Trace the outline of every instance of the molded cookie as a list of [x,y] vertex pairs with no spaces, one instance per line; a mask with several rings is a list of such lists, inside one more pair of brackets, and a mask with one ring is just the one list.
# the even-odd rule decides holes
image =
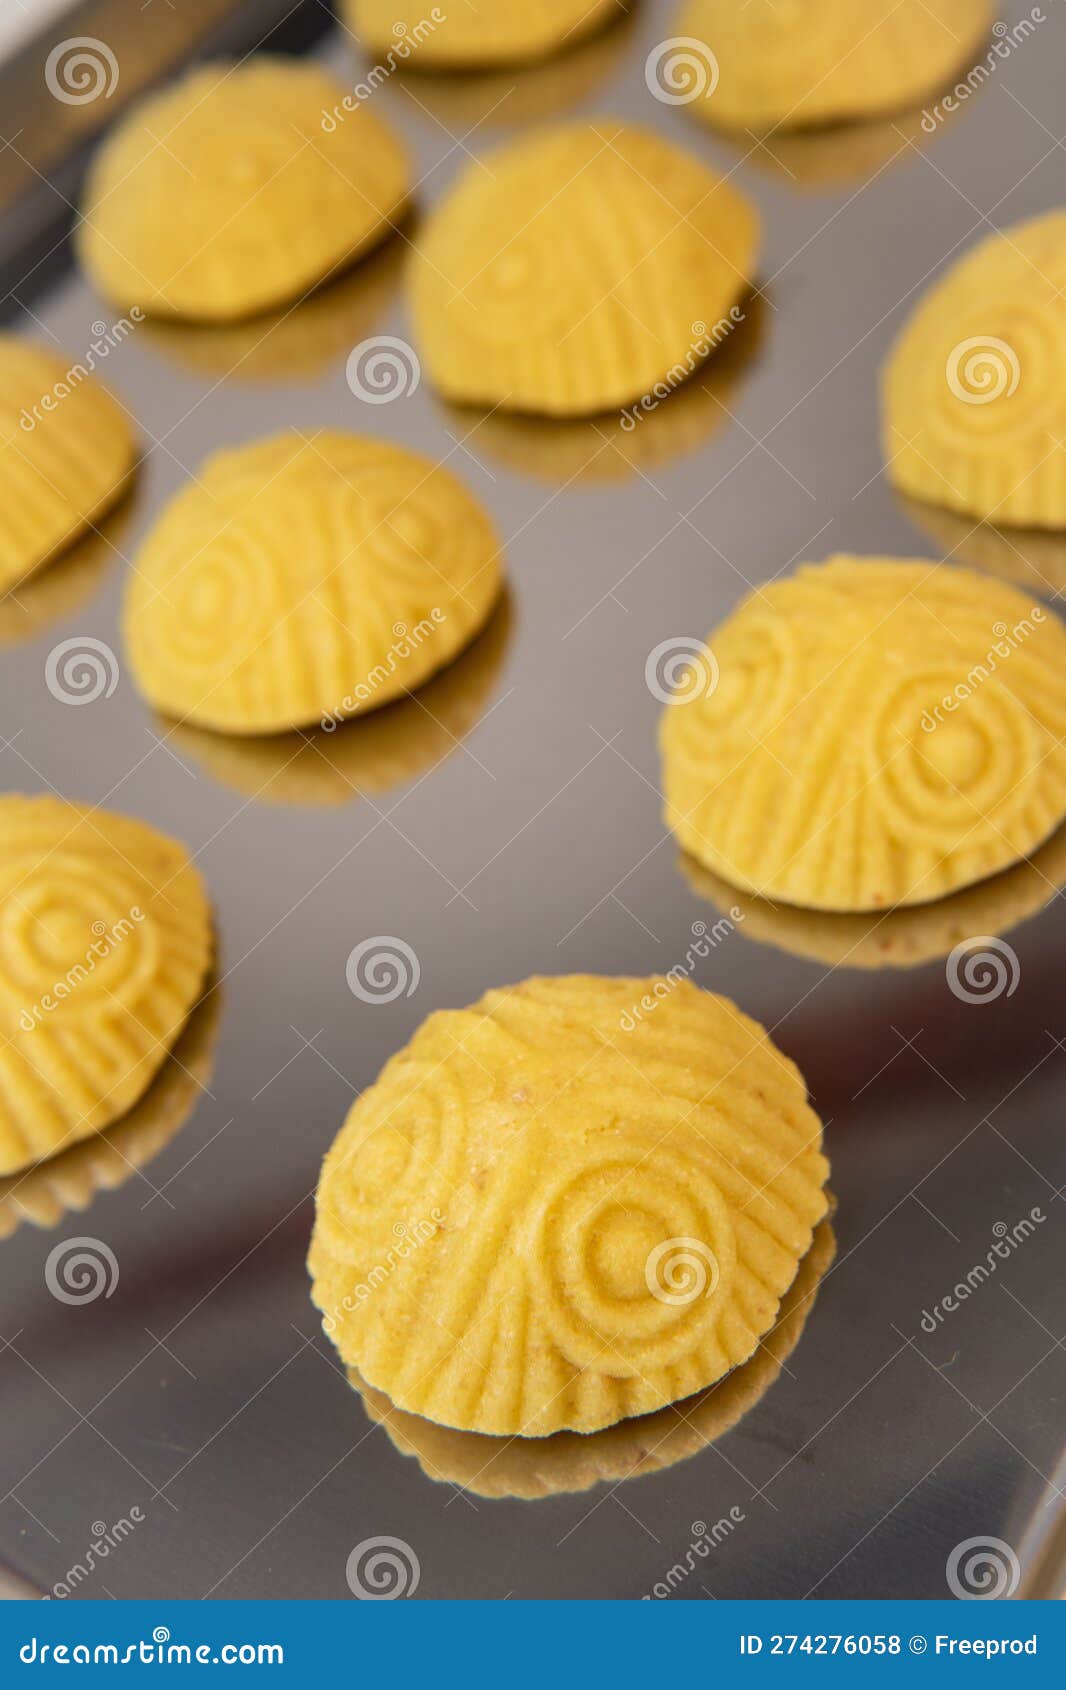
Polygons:
[[342,0],[342,13],[365,50],[384,56],[391,51],[405,66],[421,70],[487,67],[531,61],[562,51],[621,14],[620,0],[464,0],[457,6],[428,8],[419,0]]
[[925,562],[838,557],[754,592],[712,635],[678,682],[677,695],[664,709],[661,736],[666,820],[686,850],[741,888],[806,907],[854,911],[933,900],[1009,865],[1048,838],[1066,812],[1066,633],[1058,616],[1003,584],[972,572]]
[[485,623],[503,585],[498,540],[491,520],[467,490],[445,470],[399,446],[327,430],[305,438],[293,432],[216,454],[168,507],[146,540],[128,588],[125,628],[131,666],[138,688],[164,714],[232,733],[268,733],[357,715],[410,691],[450,661]]
[[693,113],[728,130],[757,131],[859,120],[897,110],[940,90],[956,71],[970,66],[992,22],[988,0],[894,0],[874,17],[866,0],[707,0],[684,0],[677,14],[674,34],[660,50],[656,77],[664,91],[683,98]]
[[10,795],[0,801],[0,1175],[13,1172],[112,1124],[137,1101],[168,1056],[200,993],[212,952],[211,914],[203,884],[182,845],[138,821],[52,798]]
[[750,290],[758,243],[757,213],[739,192],[691,156],[647,130],[603,120],[544,129],[512,142],[482,163],[470,164],[423,230],[412,266],[412,302],[427,371],[440,391],[454,401],[560,416],[589,415],[638,400],[664,382],[677,387],[699,366],[730,325],[729,310]]
[[688,1396],[744,1362],[770,1327],[827,1204],[820,1129],[798,1070],[736,1006],[682,981],[578,976],[530,981],[488,994],[470,1010],[433,1013],[354,1106],[323,1164],[309,1264],[315,1301],[345,1363],[402,1408],[466,1430],[540,1437],[565,1428],[587,1432]]
[[344,107],[345,87],[313,64],[259,55],[237,65],[210,63],[138,102],[101,146],[90,172],[78,247],[94,285],[124,309],[136,302],[145,312],[218,322],[249,316],[297,298],[384,237],[407,202],[411,181],[406,149],[364,100]]
[[136,456],[135,438],[123,412],[93,378],[50,351],[7,333],[0,336],[0,593],[7,590],[74,542],[118,501],[128,484]]
[[1052,529],[1066,529],[1066,220],[1066,211],[1055,211],[990,236],[964,255],[926,294],[906,324],[889,357],[883,381],[883,442],[887,476],[897,488],[916,499],[1001,523]]

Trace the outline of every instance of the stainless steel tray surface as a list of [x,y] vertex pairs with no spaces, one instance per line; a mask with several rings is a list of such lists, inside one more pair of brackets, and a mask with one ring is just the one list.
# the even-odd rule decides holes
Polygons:
[[[701,639],[752,585],[836,550],[919,556],[941,551],[885,486],[877,437],[876,371],[905,311],[946,262],[988,231],[1063,201],[1061,91],[1066,25],[1059,6],[934,135],[911,119],[775,148],[733,145],[648,94],[644,60],[670,30],[670,7],[645,3],[630,20],[550,68],[471,83],[395,74],[372,96],[416,149],[422,208],[436,201],[463,164],[537,116],[619,114],[649,123],[741,182],[765,218],[762,298],[733,345],[627,437],[604,424],[555,430],[448,411],[425,385],[385,406],[358,401],[345,380],[347,352],[368,335],[410,336],[400,266],[409,233],[281,324],[210,334],[138,325],[99,369],[139,421],[147,449],[133,500],[90,548],[30,582],[0,619],[4,788],[55,792],[141,816],[190,842],[216,902],[220,952],[216,1026],[199,1034],[218,1047],[191,1114],[127,1180],[47,1230],[25,1223],[0,1243],[0,1383],[4,1399],[0,1552],[21,1578],[85,1597],[349,1597],[348,1556],[369,1538],[398,1538],[419,1568],[415,1597],[640,1597],[666,1581],[673,1597],[946,1596],[949,1555],[969,1538],[1001,1538],[1029,1570],[1034,1542],[1054,1536],[1066,1393],[1063,1303],[1063,911],[1054,851],[1038,860],[1048,906],[1006,935],[1017,962],[1014,988],[974,1004],[952,993],[943,956],[913,969],[854,969],[796,954],[752,920],[721,931],[694,975],[762,1020],[803,1070],[828,1129],[839,1253],[783,1376],[732,1432],[696,1458],[656,1475],[529,1503],[487,1500],[427,1479],[366,1417],[311,1309],[304,1263],[319,1163],[353,1098],[428,1012],[535,972],[663,972],[686,957],[695,925],[720,918],[684,875],[661,818],[648,652],[675,635]],[[478,648],[403,717],[348,726],[320,748],[236,751],[154,720],[125,675],[117,617],[128,561],[160,507],[211,450],[283,428],[324,425],[383,434],[448,462],[489,506],[507,538],[510,601]],[[22,328],[79,356],[113,313],[72,273],[24,313]],[[116,690],[75,708],[49,692],[44,665],[60,640],[103,640],[118,656]],[[375,934],[405,941],[421,972],[413,994],[367,1005],[345,983],[349,952]],[[119,1267],[110,1295],[65,1305],[45,1285],[49,1252],[78,1236],[103,1242]],[[941,1321],[925,1315],[1034,1207],[1045,1218]],[[366,65],[338,30],[319,49],[349,85]],[[92,1543],[115,1537],[88,1575],[67,1579]]]

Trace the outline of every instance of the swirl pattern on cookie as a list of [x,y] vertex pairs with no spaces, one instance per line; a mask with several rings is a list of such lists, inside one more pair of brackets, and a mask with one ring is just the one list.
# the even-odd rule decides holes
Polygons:
[[682,0],[672,38],[663,43],[656,66],[658,83],[668,97],[683,99],[690,112],[722,128],[741,132],[823,125],[882,115],[902,108],[940,90],[956,70],[969,67],[992,22],[989,0],[896,0],[874,17],[866,0],[726,0]]
[[257,54],[239,65],[216,63],[195,68],[179,81],[140,100],[102,145],[90,171],[78,247],[83,264],[99,291],[122,308],[207,322],[240,320],[296,299],[385,237],[402,212],[411,189],[407,150],[381,119],[340,83],[314,65]]
[[679,386],[729,331],[752,281],[758,240],[757,215],[740,193],[694,158],[646,130],[606,120],[547,128],[508,144],[483,165],[471,164],[424,228],[412,267],[412,303],[427,370],[438,389],[451,400],[555,416],[589,415],[637,400],[661,382]]
[[58,1151],[119,1119],[143,1093],[177,1039],[201,989],[212,953],[211,913],[202,882],[181,844],[137,821],[54,798],[0,797],[0,1173],[7,1174]]
[[888,478],[902,492],[920,501],[999,523],[1062,530],[1066,522],[1066,211],[1055,211],[994,234],[965,254],[928,292],[905,325],[889,357],[883,380],[883,445]]
[[121,409],[94,379],[55,353],[9,334],[0,335],[0,593],[7,590],[74,542],[116,503],[127,486],[134,464],[136,449],[133,434]]
[[820,1123],[808,1105],[801,1075],[758,1025],[729,1003],[681,981],[574,976],[491,991],[470,1010],[434,1013],[356,1103],[323,1164],[309,1264],[315,1301],[344,1361],[401,1407],[467,1430],[542,1436],[564,1428],[587,1431],[686,1397],[747,1359],[770,1326],[826,1205]]
[[196,480],[173,500],[145,542],[127,593],[125,629],[133,676],[144,695],[164,714],[231,733],[269,733],[354,716],[408,692],[452,660],[485,623],[502,590],[498,537],[486,512],[450,473],[400,446],[325,430],[307,437],[292,433],[214,455]]
[[428,9],[418,0],[342,0],[342,11],[365,50],[382,55],[391,51],[400,62],[422,69],[480,68],[529,62],[565,50],[620,15],[618,0],[464,0],[460,6]]
[[666,820],[686,850],[737,887],[804,907],[854,911],[929,901],[992,874],[1030,852],[1051,834],[1066,813],[1066,633],[1058,616],[1009,587],[969,571],[924,562],[838,557],[757,590],[709,637],[705,676],[686,678],[663,713],[661,739]]

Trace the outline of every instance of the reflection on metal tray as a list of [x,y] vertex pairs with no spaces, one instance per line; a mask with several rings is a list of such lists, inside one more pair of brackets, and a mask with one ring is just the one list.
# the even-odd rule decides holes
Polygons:
[[[540,115],[616,113],[650,123],[741,180],[766,220],[760,321],[635,431],[526,424],[448,410],[424,386],[390,405],[360,405],[344,380],[347,350],[369,334],[409,335],[400,262],[408,234],[297,312],[273,322],[208,333],[144,324],[112,350],[104,373],[141,423],[147,452],[132,501],[94,541],[0,606],[3,783],[126,809],[190,841],[217,902],[223,993],[197,1106],[142,1123],[120,1184],[112,1157],[60,1173],[15,1220],[1,1204],[0,1366],[5,1422],[0,1551],[16,1577],[47,1591],[123,1521],[137,1522],[74,1588],[79,1596],[345,1596],[348,1554],[368,1538],[399,1538],[418,1559],[418,1597],[639,1597],[691,1559],[673,1597],[945,1596],[947,1558],[965,1539],[998,1537],[1019,1556],[1030,1594],[1062,1588],[1061,1501],[1066,1354],[1063,1348],[1063,910],[1055,841],[1044,889],[1029,872],[939,917],[894,928],[892,967],[849,966],[840,932],[763,906],[735,922],[697,967],[699,983],[737,998],[801,1065],[829,1130],[838,1254],[779,1373],[703,1452],[659,1470],[521,1501],[426,1476],[344,1377],[309,1302],[304,1264],[318,1164],[352,1099],[427,1012],[537,971],[664,972],[687,953],[695,923],[715,923],[720,894],[682,862],[658,815],[655,701],[643,682],[647,652],[676,633],[702,637],[751,584],[832,549],[920,555],[945,544],[938,523],[898,504],[881,478],[875,403],[876,368],[903,313],[932,273],[972,239],[1062,199],[1054,131],[1066,21],[1057,12],[934,137],[910,120],[765,150],[724,141],[648,95],[643,60],[669,30],[670,6],[652,3],[555,66],[479,80],[395,75],[373,94],[416,151],[422,208],[436,200],[468,157]],[[84,635],[120,649],[122,577],[159,506],[214,448],[289,426],[337,425],[392,437],[449,462],[489,506],[508,538],[509,601],[475,648],[434,686],[432,718],[412,707],[298,746],[167,730],[122,680],[113,695],[76,710],[48,693],[43,665],[55,642]],[[5,310],[78,356],[105,309],[75,274],[44,291],[33,241]],[[971,908],[982,923],[1014,921],[1015,990],[980,1004],[949,989],[943,943]],[[415,995],[367,1006],[347,990],[344,964],[356,941],[394,934],[416,949],[422,973]],[[48,1295],[44,1263],[57,1242],[81,1235],[105,1242],[120,1270],[112,1295],[70,1307]],[[992,1246],[1036,1209],[1045,1217],[952,1312],[933,1314]],[[987,534],[974,561],[1040,587],[1047,575]],[[349,83],[360,73],[355,48],[338,30],[317,48]],[[25,87],[26,121],[45,131],[55,115],[39,86]],[[157,7],[129,13],[139,41],[172,24]],[[705,1557],[690,1545],[725,1519]]]

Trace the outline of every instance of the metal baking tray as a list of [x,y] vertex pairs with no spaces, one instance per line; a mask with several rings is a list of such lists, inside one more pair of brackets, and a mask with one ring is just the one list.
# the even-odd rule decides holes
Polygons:
[[[134,497],[98,540],[48,569],[0,608],[3,787],[59,793],[141,816],[191,843],[218,909],[218,984],[164,1097],[152,1094],[109,1167],[113,1185],[79,1211],[95,1176],[75,1168],[36,1193],[51,1229],[22,1223],[0,1241],[1,1553],[17,1586],[85,1597],[349,1597],[348,1556],[369,1538],[398,1538],[419,1565],[416,1598],[483,1597],[941,1597],[955,1546],[990,1535],[1012,1547],[1026,1594],[1060,1594],[1066,1355],[1063,1345],[1064,841],[975,906],[932,912],[904,941],[935,952],[944,927],[1012,912],[1013,989],[969,1003],[952,992],[942,954],[914,968],[833,966],[841,930],[756,910],[731,928],[682,864],[659,816],[656,702],[644,680],[648,652],[673,636],[701,638],[753,584],[836,550],[909,555],[971,550],[1047,597],[1066,581],[1054,543],[1034,555],[987,534],[931,537],[885,486],[877,437],[877,368],[905,312],[939,269],[984,232],[1061,202],[1061,7],[932,135],[914,118],[768,146],[731,144],[648,94],[645,58],[670,31],[670,5],[648,4],[552,66],[475,80],[394,74],[372,96],[414,147],[424,209],[468,160],[533,120],[612,113],[648,123],[737,179],[766,223],[761,295],[749,322],[707,368],[627,435],[608,422],[559,428],[449,411],[424,385],[387,406],[359,402],[345,380],[347,352],[370,334],[410,337],[401,266],[411,230],[285,320],[212,333],[138,325],[99,370],[139,419],[146,451]],[[304,1265],[318,1165],[353,1098],[428,1012],[536,972],[651,973],[683,961],[702,922],[712,938],[694,976],[761,1019],[803,1070],[828,1129],[839,1253],[781,1375],[730,1431],[693,1459],[644,1477],[522,1503],[431,1480],[369,1418],[342,1374],[310,1304]],[[212,449],[294,425],[384,434],[449,463],[488,505],[507,538],[509,600],[479,644],[417,701],[314,742],[237,748],[159,723],[136,696],[123,669],[118,617],[126,565],[161,506]],[[42,270],[37,251],[6,302],[20,328],[79,357],[111,313],[70,268]],[[118,687],[77,708],[50,694],[44,665],[58,641],[103,640],[118,654]],[[348,953],[372,935],[396,936],[418,955],[414,993],[367,1005],[346,986]],[[58,1242],[101,1240],[119,1265],[111,1294],[69,1306],[48,1293],[45,1263]],[[1034,1208],[1044,1217],[948,1315],[929,1313]],[[354,43],[336,28],[314,46],[349,86],[366,67]],[[129,7],[111,45],[134,56],[164,9]],[[36,122],[55,115],[38,87]]]

